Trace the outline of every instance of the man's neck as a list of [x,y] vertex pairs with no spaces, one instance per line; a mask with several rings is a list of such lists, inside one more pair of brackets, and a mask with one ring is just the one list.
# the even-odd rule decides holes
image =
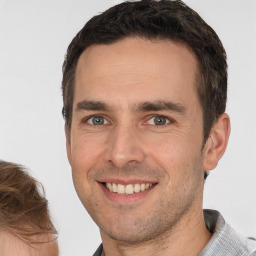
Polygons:
[[188,255],[192,256],[197,254],[198,256],[210,239],[212,235],[207,229],[205,225],[204,220],[203,211],[198,212],[200,213],[184,216],[184,217],[176,228],[159,236],[148,241],[134,244],[135,243],[130,243],[119,241],[114,240],[105,233],[101,231],[104,253],[105,256],[132,256],[136,255],[147,256],[171,256],[169,255],[177,256]]

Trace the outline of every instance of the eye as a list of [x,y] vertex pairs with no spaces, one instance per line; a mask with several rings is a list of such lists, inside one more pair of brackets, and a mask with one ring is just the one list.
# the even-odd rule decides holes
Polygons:
[[151,117],[148,121],[148,123],[151,125],[155,125],[159,126],[169,124],[171,122],[170,119],[166,118],[168,117],[162,116],[155,116]]
[[108,121],[102,116],[93,116],[89,118],[85,120],[85,121],[91,125],[101,125],[108,124]]

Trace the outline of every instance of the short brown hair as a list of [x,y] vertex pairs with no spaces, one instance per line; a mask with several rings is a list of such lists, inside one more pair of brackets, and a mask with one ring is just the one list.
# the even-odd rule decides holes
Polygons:
[[23,240],[25,242],[31,245],[35,243],[40,243],[40,241],[34,239],[33,237],[43,234],[53,235],[56,236],[57,232],[50,218],[47,201],[44,194],[44,189],[41,183],[37,181],[27,172],[23,166],[16,164],[0,160],[0,230],[9,232]]
[[204,123],[204,142],[208,137],[212,126],[219,116],[225,111],[227,94],[227,72],[226,53],[219,38],[213,29],[193,10],[180,0],[173,1],[169,0],[141,0],[121,3],[90,19],[72,41],[69,45],[63,67],[63,74],[62,89],[64,106],[62,112],[65,119],[66,127],[70,131],[72,121],[73,101],[74,94],[75,72],[78,60],[82,52],[89,46],[93,44],[110,44],[128,37],[138,36],[149,39],[171,40],[184,43],[189,46],[197,58],[198,66],[197,92],[199,101],[202,107]]

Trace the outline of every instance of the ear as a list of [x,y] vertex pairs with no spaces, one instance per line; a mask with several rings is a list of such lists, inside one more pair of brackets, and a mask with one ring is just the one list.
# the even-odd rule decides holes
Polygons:
[[219,117],[217,121],[213,126],[212,128],[209,136],[204,147],[204,156],[203,167],[205,171],[214,169],[217,166],[218,162],[224,153],[226,149],[230,133],[230,120],[229,116],[225,113]]
[[65,131],[66,143],[66,147],[67,157],[70,164],[71,166],[71,134],[70,130],[65,123],[65,129],[64,127]]

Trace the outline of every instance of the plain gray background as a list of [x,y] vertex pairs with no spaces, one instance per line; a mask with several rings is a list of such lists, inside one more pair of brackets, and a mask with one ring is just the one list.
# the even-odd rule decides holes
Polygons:
[[[100,242],[100,238],[97,226],[93,223],[77,197],[73,187],[70,167],[66,158],[64,130],[64,123],[61,115],[62,101],[60,88],[62,76],[61,68],[67,46],[78,31],[90,17],[121,1],[85,0],[0,0],[0,159],[21,163],[27,166],[31,169],[34,176],[44,184],[49,202],[53,218],[59,232],[59,242],[62,256],[73,256],[92,255]],[[256,236],[256,98],[256,0],[241,0],[188,0],[184,1],[197,11],[215,30],[221,39],[227,51],[229,68],[229,86],[227,111],[231,117],[232,131],[227,151],[217,167],[208,178],[205,188],[204,207],[218,209],[232,226],[239,232],[247,236]]]

